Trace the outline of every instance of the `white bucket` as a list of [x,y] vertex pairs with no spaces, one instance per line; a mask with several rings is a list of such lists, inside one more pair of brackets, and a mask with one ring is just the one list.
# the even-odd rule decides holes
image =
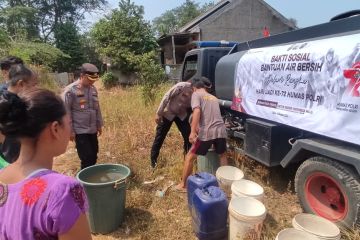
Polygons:
[[339,229],[335,224],[328,220],[319,216],[317,216],[312,214],[300,213],[302,214],[298,214],[293,218],[292,223],[293,227],[300,230],[307,232],[314,235],[320,239],[333,240],[340,240],[341,236],[340,230]]
[[229,240],[234,240],[251,239],[255,240],[260,239],[261,231],[263,222],[266,216],[266,209],[264,205],[259,201],[253,198],[245,197],[235,197],[230,201],[229,208]]
[[233,182],[237,180],[241,180],[244,176],[244,173],[239,169],[235,167],[231,166],[222,166],[218,168],[216,172],[216,177],[219,183],[219,186],[224,190],[228,197],[232,196],[231,195],[231,186]]
[[319,240],[319,238],[309,233],[305,232],[304,231],[292,228],[287,228],[289,229],[285,229],[279,232],[275,239],[276,240]]
[[264,193],[264,189],[258,184],[252,181],[244,179],[234,181],[231,186],[232,198],[237,197],[251,197],[256,199],[262,202],[263,201]]

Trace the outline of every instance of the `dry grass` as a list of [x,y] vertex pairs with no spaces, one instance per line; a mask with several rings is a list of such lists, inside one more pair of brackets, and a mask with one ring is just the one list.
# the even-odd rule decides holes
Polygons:
[[[131,239],[196,239],[192,232],[191,219],[187,210],[186,195],[170,191],[164,198],[155,197],[156,189],[161,189],[171,181],[179,181],[183,161],[181,136],[176,127],[172,128],[165,142],[161,152],[158,169],[153,173],[150,169],[150,150],[155,130],[154,115],[158,103],[162,95],[169,86],[165,84],[159,92],[156,104],[152,106],[143,106],[140,89],[136,88],[122,89],[118,88],[110,91],[100,90],[100,98],[103,115],[106,124],[103,134],[99,139],[100,143],[99,163],[120,163],[129,166],[132,172],[128,186],[125,217],[125,221],[116,232],[106,235],[94,235],[94,240]],[[270,170],[253,161],[234,153],[229,153],[229,157],[244,171],[247,178],[254,180],[264,186],[266,195],[265,204],[269,212],[263,230],[263,239],[274,239],[278,231],[291,225],[291,220],[293,216],[301,211],[292,188],[292,173],[282,174],[286,172],[279,169]],[[79,169],[79,161],[74,149],[74,145],[70,144],[68,151],[55,162],[55,169],[73,176]],[[153,179],[163,175],[165,179],[151,185],[142,185],[144,181]],[[359,233],[348,233],[344,234],[344,239],[360,240]]]

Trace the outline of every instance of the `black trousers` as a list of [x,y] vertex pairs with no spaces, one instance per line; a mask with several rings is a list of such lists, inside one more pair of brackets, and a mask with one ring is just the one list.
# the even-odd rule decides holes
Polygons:
[[177,117],[176,117],[171,121],[170,121],[163,117],[163,121],[157,125],[155,138],[152,146],[151,153],[151,166],[154,167],[156,166],[158,155],[159,157],[160,150],[168,132],[170,129],[173,122],[176,124],[183,138],[184,142],[184,153],[187,153],[191,147],[191,143],[189,141],[189,137],[191,130],[188,117],[182,121],[182,120]]
[[98,140],[96,132],[95,134],[76,134],[75,136],[76,150],[77,148],[78,155],[81,161],[81,169],[83,169],[90,166],[95,165],[97,160],[98,146]]

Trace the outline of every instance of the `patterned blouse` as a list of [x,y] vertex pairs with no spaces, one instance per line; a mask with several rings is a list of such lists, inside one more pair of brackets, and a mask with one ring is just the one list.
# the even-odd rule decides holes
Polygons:
[[85,193],[82,186],[75,179],[55,172],[50,170],[43,170],[15,184],[2,184],[0,181],[0,240],[20,240],[25,239],[29,240],[58,239],[58,236],[69,231],[81,214],[87,211],[88,205]]

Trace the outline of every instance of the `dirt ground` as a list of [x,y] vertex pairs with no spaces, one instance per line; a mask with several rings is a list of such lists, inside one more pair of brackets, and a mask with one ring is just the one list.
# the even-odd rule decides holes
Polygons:
[[[171,181],[178,181],[181,173],[179,168],[179,178],[174,178],[170,175],[166,174],[167,170],[165,166],[153,173],[149,168],[149,164],[146,160],[141,166],[142,169],[136,169],[134,164],[127,162],[111,161],[128,165],[131,169],[133,173],[130,178],[126,195],[127,199],[126,206],[125,220],[121,227],[115,232],[105,236],[101,235],[94,235],[94,239],[185,239],[196,239],[192,232],[191,219],[187,207],[187,200],[186,195],[169,190],[163,199],[155,195],[156,190],[161,189]],[[291,183],[288,176],[282,173],[281,169],[267,169],[254,161],[243,157],[236,156],[241,161],[240,163],[247,179],[253,180],[261,184],[265,190],[265,203],[268,213],[263,231],[265,235],[270,237],[283,228],[291,225],[291,220],[293,216],[302,211],[291,188]],[[55,164],[55,170],[71,175],[75,175],[79,167],[79,162],[73,144],[71,144],[66,154],[59,158]],[[145,185],[142,183],[147,180],[154,180],[157,176],[162,176],[165,178],[153,184]],[[101,158],[99,163],[105,163],[110,161],[105,161]],[[146,147],[143,151],[150,152]],[[141,172],[141,175],[135,174]]]
[[[149,152],[154,135],[155,125],[153,118],[157,106],[145,106],[141,103],[139,89],[130,89],[126,90],[118,89],[110,91],[100,90],[100,100],[106,125],[103,134],[99,139],[100,144],[99,163],[120,163],[129,166],[132,172],[127,184],[125,218],[121,226],[115,232],[105,235],[93,235],[94,240],[117,239],[176,239],[183,240],[197,239],[192,231],[191,220],[187,207],[186,195],[169,190],[164,197],[155,196],[156,190],[162,189],[170,183],[179,181],[183,162],[181,135],[175,127],[172,128],[163,146],[158,167],[154,172],[150,168]],[[268,212],[263,229],[263,239],[274,239],[276,235],[281,229],[291,226],[291,219],[298,213],[302,212],[293,189],[293,171],[284,170],[280,168],[269,169],[233,151],[229,151],[229,157],[232,163],[244,171],[246,178],[255,181],[265,188],[265,197],[264,202]],[[80,163],[73,143],[70,143],[67,152],[56,159],[54,169],[60,172],[73,176],[78,172]],[[152,184],[144,185],[144,181],[154,180],[157,176],[165,178]],[[158,103],[166,85],[158,97]]]

